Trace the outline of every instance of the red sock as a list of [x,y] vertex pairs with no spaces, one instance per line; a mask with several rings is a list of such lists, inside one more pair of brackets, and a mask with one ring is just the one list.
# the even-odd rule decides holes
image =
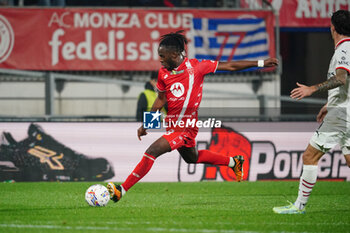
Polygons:
[[223,155],[219,153],[214,152],[207,150],[199,150],[198,153],[198,158],[197,163],[205,163],[215,165],[223,165],[228,166],[230,159],[228,156]]
[[131,174],[130,174],[122,185],[125,191],[127,191],[135,184],[145,176],[151,168],[155,160],[155,157],[146,153],[145,153],[141,160],[137,165]]

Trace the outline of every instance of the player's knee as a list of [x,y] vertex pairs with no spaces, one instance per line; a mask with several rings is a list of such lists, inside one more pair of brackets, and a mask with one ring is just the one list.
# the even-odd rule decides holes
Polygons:
[[184,159],[186,163],[191,164],[197,163],[197,159],[196,158],[192,158],[184,157],[182,158]]
[[151,145],[150,145],[146,151],[146,153],[155,157],[157,157],[167,152],[170,152],[171,150],[171,149],[168,142],[163,138],[162,137],[156,141]]
[[310,155],[309,154],[304,152],[302,156],[303,162],[303,164],[307,165],[312,164],[312,160]]
[[151,147],[149,147],[146,151],[146,153],[155,157],[157,157],[161,155],[161,154],[158,149]]
[[302,159],[303,157],[303,164],[306,165],[314,165],[318,163],[318,162],[317,158],[310,153],[304,153]]
[[345,157],[346,161],[348,167],[350,168],[350,155]]
[[155,157],[158,157],[163,154],[167,152],[168,152],[170,151],[166,149],[161,147],[153,146],[151,145],[146,151],[146,153]]
[[178,150],[181,156],[186,163],[191,164],[197,163],[198,159],[198,151],[194,148],[179,148]]
[[310,145],[309,145],[306,150],[303,154],[302,158],[303,160],[303,164],[306,165],[317,165],[319,160],[322,156],[325,153],[317,149]]

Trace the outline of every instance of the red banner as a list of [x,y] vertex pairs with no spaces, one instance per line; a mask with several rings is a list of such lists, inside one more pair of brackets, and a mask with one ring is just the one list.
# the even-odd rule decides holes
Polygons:
[[[267,49],[265,56],[275,56],[273,25],[274,18],[271,12],[263,11],[256,12],[230,11],[173,10],[110,9],[79,9],[75,8],[55,9],[19,9],[1,8],[0,13],[0,68],[39,70],[158,70],[160,66],[157,52],[160,35],[184,29],[187,33],[186,35],[191,42],[188,46],[189,57],[196,53],[193,36],[193,19],[197,18],[204,19],[227,19],[252,18],[264,19]],[[248,54],[240,57],[244,59],[257,59]],[[223,54],[216,54],[217,58]],[[229,45],[223,44],[224,47]]]
[[[340,9],[350,10],[350,0],[267,0],[275,10],[279,12],[280,20],[280,27],[330,27],[330,18],[332,13]],[[257,9],[261,9],[263,4],[261,0],[241,0],[241,8]]]

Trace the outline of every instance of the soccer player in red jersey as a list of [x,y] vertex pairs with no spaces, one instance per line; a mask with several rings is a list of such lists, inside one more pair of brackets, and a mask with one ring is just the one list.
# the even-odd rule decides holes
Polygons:
[[[168,34],[162,36],[159,44],[158,51],[162,67],[159,71],[157,86],[158,90],[158,96],[155,101],[151,111],[158,111],[168,102],[168,113],[165,120],[168,126],[164,135],[151,144],[144,154],[141,160],[133,171],[121,185],[116,185],[111,182],[106,186],[111,194],[111,199],[116,202],[135,184],[146,175],[151,168],[156,158],[165,153],[176,149],[187,163],[204,163],[216,165],[224,165],[232,168],[236,176],[237,181],[241,181],[243,174],[243,156],[239,156],[230,157],[214,152],[207,150],[201,150],[197,151],[195,138],[198,132],[196,125],[189,127],[180,126],[179,122],[197,121],[198,115],[198,110],[202,97],[202,92],[204,76],[209,73],[213,73],[217,70],[231,71],[235,71],[253,67],[270,67],[278,65],[278,60],[274,58],[269,58],[265,60],[253,61],[237,61],[223,62],[207,60],[199,61],[196,59],[189,59],[184,56],[185,48],[187,41],[182,31]],[[142,126],[137,130],[139,140],[147,134],[146,129]]]

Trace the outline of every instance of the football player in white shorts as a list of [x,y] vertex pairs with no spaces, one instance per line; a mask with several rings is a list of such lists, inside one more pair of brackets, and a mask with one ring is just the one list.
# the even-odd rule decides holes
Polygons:
[[312,137],[303,155],[303,171],[300,179],[298,196],[295,202],[287,206],[277,207],[272,208],[274,212],[280,214],[298,214],[305,213],[305,206],[317,179],[318,166],[317,165],[320,158],[329,150],[338,144],[341,148],[346,160],[348,166],[350,167],[350,88],[349,84],[350,74],[350,12],[345,10],[339,10],[334,12],[331,18],[331,32],[335,47],[335,51],[330,63],[327,76],[328,80],[322,83],[311,86],[308,86],[297,83],[297,87],[291,91],[291,98],[299,100],[303,98],[311,95],[316,92],[324,91],[328,91],[328,100],[326,105],[324,105],[317,116],[317,121],[322,123],[319,128]]

